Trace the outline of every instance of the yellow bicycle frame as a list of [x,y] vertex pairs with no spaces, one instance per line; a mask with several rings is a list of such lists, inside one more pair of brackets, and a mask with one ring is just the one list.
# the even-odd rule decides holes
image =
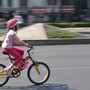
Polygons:
[[0,76],[4,76],[9,75],[3,70],[0,71]]

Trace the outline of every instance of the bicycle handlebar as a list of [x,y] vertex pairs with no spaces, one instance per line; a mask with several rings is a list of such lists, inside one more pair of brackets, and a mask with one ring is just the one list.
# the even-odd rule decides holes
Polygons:
[[32,49],[34,49],[32,45],[31,45],[27,51],[28,54]]

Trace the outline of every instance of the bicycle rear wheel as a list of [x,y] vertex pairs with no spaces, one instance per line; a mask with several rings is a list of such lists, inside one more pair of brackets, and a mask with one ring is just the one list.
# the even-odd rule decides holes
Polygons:
[[0,64],[0,87],[4,85],[8,82],[9,78],[9,76],[4,72],[3,71],[3,70],[6,66],[2,64]]
[[[50,74],[50,70],[47,64],[46,64],[42,62],[37,62],[37,66],[36,64],[33,64],[29,67],[28,72],[28,77],[30,81],[36,85],[39,85],[45,83],[49,78]],[[36,65],[36,66],[35,67],[35,65]]]

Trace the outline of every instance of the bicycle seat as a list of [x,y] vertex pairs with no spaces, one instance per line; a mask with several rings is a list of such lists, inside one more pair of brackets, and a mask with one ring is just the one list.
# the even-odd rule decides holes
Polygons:
[[10,55],[5,52],[1,52],[5,55]]

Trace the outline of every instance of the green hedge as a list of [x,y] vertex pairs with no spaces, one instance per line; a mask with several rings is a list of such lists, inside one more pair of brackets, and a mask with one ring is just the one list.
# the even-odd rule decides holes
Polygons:
[[90,22],[62,22],[58,23],[49,23],[47,24],[51,25],[63,28],[72,27],[90,27]]
[[4,18],[0,18],[0,22],[4,22],[6,20]]

